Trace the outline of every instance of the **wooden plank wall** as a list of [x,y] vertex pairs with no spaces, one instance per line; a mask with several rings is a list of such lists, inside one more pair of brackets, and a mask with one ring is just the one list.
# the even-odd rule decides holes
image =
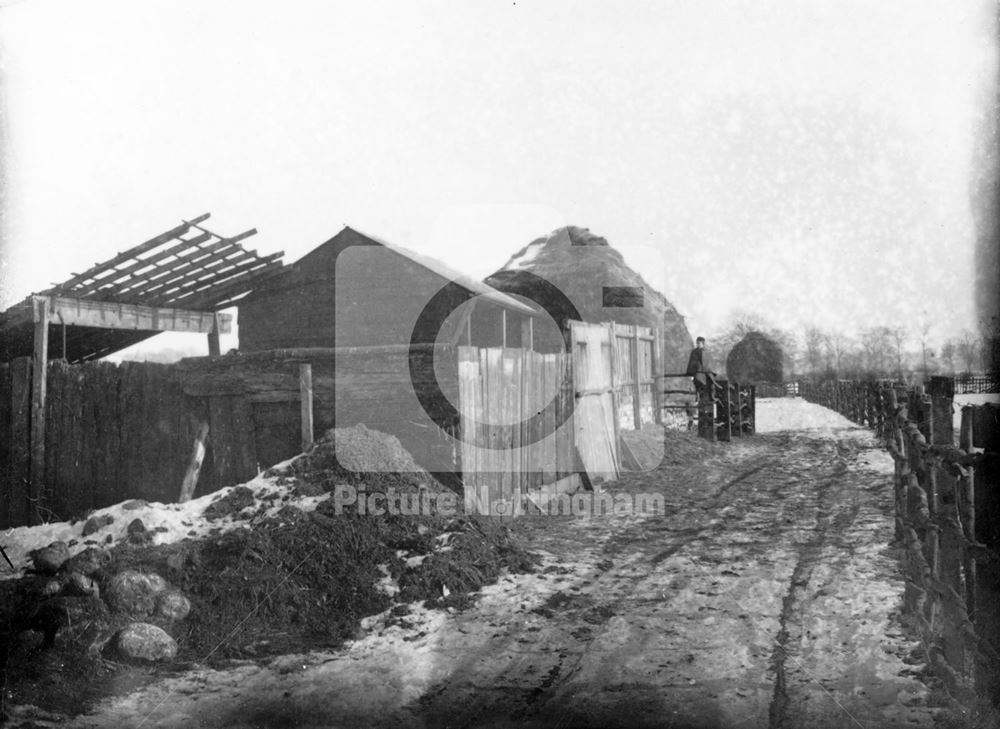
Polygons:
[[573,415],[574,399],[571,358],[564,353],[544,354],[524,349],[463,347],[458,348],[458,377],[461,420],[461,464],[467,512],[502,516],[518,513],[525,492],[552,483],[575,472]]
[[152,363],[121,363],[95,362],[72,365],[57,361],[49,362],[43,497],[37,504],[29,503],[27,485],[30,474],[30,360],[24,357],[1,367],[0,374],[0,476],[4,480],[0,504],[0,526],[5,528],[29,523],[82,517],[87,511],[131,498],[170,502],[177,499],[197,427],[204,419],[210,423],[208,449],[195,496],[246,480],[257,473],[257,460],[253,450],[253,428],[249,423],[249,405],[244,397],[198,397],[185,393],[181,374],[175,366]]

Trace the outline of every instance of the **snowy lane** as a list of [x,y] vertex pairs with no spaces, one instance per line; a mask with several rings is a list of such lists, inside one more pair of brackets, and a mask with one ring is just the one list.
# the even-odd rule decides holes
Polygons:
[[884,457],[869,434],[821,408],[791,399],[761,403],[760,418],[772,432],[715,446],[701,461],[627,476],[610,488],[630,493],[659,489],[667,504],[666,514],[578,518],[524,517],[516,527],[546,559],[539,573],[506,577],[486,589],[475,606],[458,614],[418,610],[400,620],[383,616],[369,621],[370,634],[335,653],[280,657],[264,667],[248,663],[217,671],[197,668],[103,703],[94,713],[69,724],[84,727],[354,727],[590,726],[653,727],[931,727],[934,716],[911,655],[916,645],[904,636],[897,617],[903,586],[892,550],[892,491]]

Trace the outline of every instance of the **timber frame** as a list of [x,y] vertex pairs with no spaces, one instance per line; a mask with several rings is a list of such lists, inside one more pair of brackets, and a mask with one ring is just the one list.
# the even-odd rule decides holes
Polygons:
[[[241,246],[239,242],[257,233],[254,229],[226,239],[200,226],[210,216],[206,213],[171,229],[38,294],[34,294],[0,314],[0,362],[32,355],[32,373],[29,499],[38,506],[43,499],[47,362],[54,357],[73,363],[97,359],[165,331],[207,334],[209,356],[221,355],[219,335],[232,332],[232,315],[218,312],[234,303],[262,280],[281,271],[283,251],[263,257]],[[54,334],[58,346],[49,346]]]

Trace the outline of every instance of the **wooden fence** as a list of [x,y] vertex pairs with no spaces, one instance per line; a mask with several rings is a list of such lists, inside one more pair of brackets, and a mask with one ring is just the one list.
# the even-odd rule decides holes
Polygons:
[[44,461],[39,467],[45,478],[35,494],[31,489],[31,362],[27,357],[0,366],[0,525],[7,527],[80,516],[88,510],[131,498],[164,501],[177,500],[195,436],[203,423],[207,423],[212,434],[198,489],[201,494],[247,479],[256,473],[251,415],[246,402],[227,394],[204,397],[191,396],[177,367],[150,363],[112,363],[96,362],[73,365],[50,361],[48,371]]
[[956,376],[954,380],[955,392],[961,394],[969,394],[996,393],[1000,392],[1000,379],[993,375],[966,375],[962,376]]
[[[184,360],[178,364],[128,363],[49,364],[44,463],[32,468],[30,392],[32,375],[31,360],[21,359],[0,367],[0,527],[72,518],[131,497],[171,503],[180,497],[196,440],[207,444],[194,496],[248,480],[263,469],[298,454],[319,432],[360,423],[396,436],[421,465],[458,492],[464,488],[473,508],[519,501],[520,495],[545,485],[569,490],[583,481],[581,472],[598,481],[617,477],[619,470],[616,394],[624,388],[636,393],[640,424],[652,420],[652,344],[643,349],[644,331],[619,329],[630,337],[615,337],[615,346],[631,347],[632,378],[616,377],[614,327],[582,325],[575,354],[544,355],[527,350],[459,348],[446,345],[395,346],[286,350]],[[583,333],[604,337],[590,341]]]
[[997,423],[998,408],[990,405],[962,408],[962,423],[956,448],[952,422],[953,383],[951,378],[933,378],[927,391],[884,383],[839,382],[803,386],[803,397],[831,408],[877,432],[894,458],[895,522],[897,544],[904,546],[905,610],[915,623],[932,668],[953,693],[969,695],[973,690],[1000,701],[1000,500],[998,465],[1000,461],[1000,427]]
[[459,347],[458,358],[461,442],[461,462],[466,510],[471,513],[505,515],[520,514],[526,496],[543,485],[573,490],[579,483],[574,436],[574,396],[571,358],[564,353],[544,354],[522,349]]

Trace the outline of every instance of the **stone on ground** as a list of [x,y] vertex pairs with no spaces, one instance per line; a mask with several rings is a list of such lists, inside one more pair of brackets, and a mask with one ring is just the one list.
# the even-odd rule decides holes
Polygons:
[[154,625],[140,622],[135,622],[128,625],[119,632],[117,636],[116,646],[120,654],[127,659],[148,661],[152,662],[173,659],[177,654],[177,645],[173,638],[162,629]]
[[105,599],[110,607],[117,612],[125,613],[134,617],[141,617],[150,615],[156,606],[157,596],[167,588],[167,583],[163,578],[154,573],[144,573],[132,570],[125,570],[115,575],[108,583],[105,590]]

